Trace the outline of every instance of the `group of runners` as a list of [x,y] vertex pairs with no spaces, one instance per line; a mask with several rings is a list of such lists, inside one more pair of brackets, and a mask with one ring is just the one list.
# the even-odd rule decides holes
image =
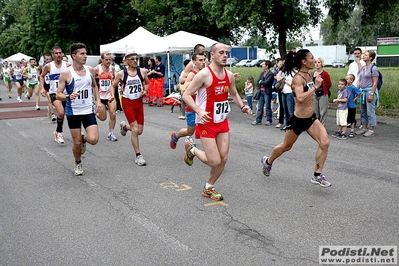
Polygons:
[[[7,61],[3,61],[3,66],[1,70],[3,78],[4,83],[8,94],[8,98],[11,98],[12,83],[14,82],[17,88],[17,101],[22,103],[23,92],[26,99],[30,100],[34,92],[36,104],[35,110],[40,110],[39,104],[40,100],[39,89],[39,74],[41,70],[40,66],[38,67],[36,63],[36,59],[30,58],[28,61],[22,58],[21,60],[16,62],[14,67]],[[2,99],[0,96],[0,100]]]
[[[126,121],[119,123],[121,136],[125,136],[131,130],[131,141],[135,154],[135,163],[140,166],[147,165],[141,152],[138,137],[143,133],[144,121],[143,97],[147,95],[149,87],[148,69],[138,67],[139,55],[134,52],[127,52],[124,57],[125,69],[116,73],[112,64],[112,55],[108,53],[101,54],[102,63],[93,68],[85,65],[87,57],[86,46],[82,43],[73,43],[70,48],[72,64],[62,61],[62,51],[59,46],[52,49],[52,62],[50,54],[45,56],[45,65],[41,68],[40,81],[41,93],[49,99],[49,110],[55,110],[57,126],[54,132],[56,143],[65,144],[63,133],[63,122],[65,114],[73,141],[72,151],[75,160],[74,175],[84,174],[81,158],[86,149],[86,143],[94,145],[99,141],[99,132],[96,118],[104,121],[107,117],[106,110],[108,109],[110,117],[108,139],[117,142],[114,132],[116,117],[115,91],[119,90]],[[215,190],[214,185],[223,172],[227,161],[230,142],[228,116],[231,110],[229,99],[230,96],[244,114],[251,114],[250,106],[244,105],[236,87],[234,74],[225,68],[229,48],[224,43],[216,43],[210,47],[210,63],[206,66],[206,51],[203,45],[194,51],[191,63],[187,65],[180,82],[183,86],[182,98],[187,106],[186,113],[187,126],[170,135],[170,148],[175,149],[180,138],[185,137],[184,160],[187,165],[191,166],[195,157],[210,168],[209,176],[202,191],[202,195],[213,200],[223,200],[222,195]],[[315,60],[309,50],[301,50],[297,52],[293,63],[298,73],[293,79],[292,87],[297,108],[287,127],[284,141],[273,149],[270,156],[263,156],[261,162],[264,175],[270,175],[273,162],[286,151],[290,150],[301,133],[305,130],[319,145],[316,155],[315,171],[311,179],[312,183],[325,187],[331,186],[322,173],[323,166],[326,159],[329,145],[329,139],[325,128],[315,117],[313,107],[313,95],[322,82],[320,76],[313,81],[308,73],[314,66]],[[198,149],[192,135],[201,140],[203,150]]]

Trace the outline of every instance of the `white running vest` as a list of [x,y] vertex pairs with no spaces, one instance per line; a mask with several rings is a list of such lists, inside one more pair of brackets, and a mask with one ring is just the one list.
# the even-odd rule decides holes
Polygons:
[[143,85],[143,84],[138,74],[134,76],[131,76],[129,75],[126,81],[125,87],[123,89],[123,97],[132,100],[138,99],[142,97]]
[[[54,94],[57,92],[59,80],[60,73],[65,69],[67,68],[66,66],[66,62],[62,61],[62,64],[60,68],[57,68],[54,63],[54,61],[50,63],[50,85],[49,94]],[[64,92],[65,94],[65,91]]]
[[67,94],[71,94],[74,92],[78,92],[79,96],[73,100],[67,101],[66,108],[66,115],[81,115],[90,114],[94,112],[92,90],[92,85],[93,79],[91,74],[87,66],[83,66],[85,69],[86,74],[83,76],[79,76],[75,71],[72,66],[67,67],[71,73],[72,77],[71,81],[66,87]]

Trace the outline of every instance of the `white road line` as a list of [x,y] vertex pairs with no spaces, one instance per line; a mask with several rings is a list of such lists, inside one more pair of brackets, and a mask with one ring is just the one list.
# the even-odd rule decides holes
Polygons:
[[41,150],[45,152],[49,155],[50,155],[51,158],[53,158],[57,157],[55,153],[54,153],[48,149],[46,148],[48,147],[42,147],[44,148],[40,147],[39,147]]
[[25,138],[28,139],[29,137],[29,135],[23,131],[21,131],[17,132]]

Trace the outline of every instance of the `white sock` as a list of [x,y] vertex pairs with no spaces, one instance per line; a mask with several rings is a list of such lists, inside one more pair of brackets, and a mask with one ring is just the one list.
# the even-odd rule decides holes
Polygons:
[[193,147],[190,151],[194,156],[195,154],[195,148],[197,147]]
[[212,184],[206,183],[205,188],[208,189],[211,187],[213,187],[213,185]]

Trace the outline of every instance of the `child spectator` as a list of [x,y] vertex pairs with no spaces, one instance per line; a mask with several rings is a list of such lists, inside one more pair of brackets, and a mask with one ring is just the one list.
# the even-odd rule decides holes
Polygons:
[[346,139],[347,139],[346,133],[347,125],[348,109],[347,105],[348,99],[348,91],[344,88],[346,88],[347,83],[346,79],[340,79],[338,85],[339,90],[337,98],[333,100],[333,103],[338,106],[337,107],[336,118],[337,116],[337,124],[339,127],[339,131],[332,136],[336,137],[341,140]]
[[251,76],[250,75],[245,83],[245,86],[244,91],[245,89],[245,94],[248,106],[250,107],[251,111],[250,115],[251,113],[252,115],[253,105],[252,103],[253,99],[253,94],[254,84],[255,86],[254,78]]
[[346,89],[349,93],[347,105],[348,107],[348,116],[347,120],[348,126],[349,124],[351,128],[350,130],[349,137],[352,138],[354,137],[354,129],[355,127],[357,122],[355,118],[356,114],[356,102],[359,97],[361,97],[362,93],[353,83],[356,77],[352,74],[348,74],[346,77],[347,85]]

